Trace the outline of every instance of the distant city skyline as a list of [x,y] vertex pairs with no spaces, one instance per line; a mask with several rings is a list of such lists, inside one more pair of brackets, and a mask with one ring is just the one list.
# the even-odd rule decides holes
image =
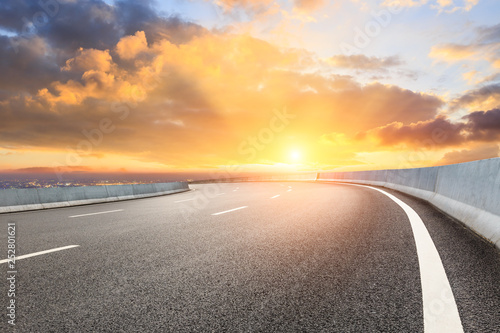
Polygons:
[[134,174],[173,174],[175,178],[256,172],[286,172],[326,170],[361,170],[426,167],[500,156],[500,2],[492,0],[294,0],[90,1],[57,0],[44,2],[7,0],[0,3],[0,175],[18,174],[27,179],[45,175],[53,180],[72,179],[73,175],[83,174],[96,180],[100,174],[128,177]]

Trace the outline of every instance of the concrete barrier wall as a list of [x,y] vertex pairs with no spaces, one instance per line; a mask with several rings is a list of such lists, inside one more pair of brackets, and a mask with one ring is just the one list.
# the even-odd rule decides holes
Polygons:
[[171,183],[143,184],[125,185],[93,186],[53,188],[33,189],[12,189],[0,190],[0,213],[6,213],[33,210],[72,206],[117,201],[142,198],[170,194],[189,190],[188,182],[173,182]]
[[382,186],[400,191],[428,201],[439,209],[462,222],[477,233],[490,241],[500,249],[500,158],[489,159],[452,165],[424,168],[393,170],[385,170],[354,172],[321,172],[318,181],[330,181],[347,182],[371,185]]

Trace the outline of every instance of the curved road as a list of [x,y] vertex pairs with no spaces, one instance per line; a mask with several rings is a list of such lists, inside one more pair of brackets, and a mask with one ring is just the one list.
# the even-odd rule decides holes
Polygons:
[[[372,188],[344,184],[273,182],[193,185],[193,191],[167,196],[95,205],[1,215],[1,244],[7,244],[7,223],[15,223],[18,255],[34,254],[16,261],[17,276],[16,295],[16,331],[22,332],[282,332],[433,332],[432,325],[424,324],[424,307],[429,303],[427,319],[439,323],[445,315],[447,304],[451,301],[458,312],[459,323],[465,332],[500,332],[500,255],[499,251],[426,203],[394,191],[383,189],[411,207],[425,225],[437,251],[452,294],[441,293],[442,299],[423,300],[422,285],[425,278],[432,282],[440,278],[438,272],[424,270],[433,261],[417,251],[414,230],[406,212],[390,197]],[[8,283],[2,283],[3,309],[7,306]],[[0,330],[12,329],[3,313]],[[78,246],[45,253],[37,252],[71,246]],[[7,275],[7,263],[0,266]]]

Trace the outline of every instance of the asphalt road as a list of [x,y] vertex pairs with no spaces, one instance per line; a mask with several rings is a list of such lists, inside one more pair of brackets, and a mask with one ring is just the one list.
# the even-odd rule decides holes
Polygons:
[[[289,183],[240,183],[195,185],[193,191],[167,196],[95,205],[0,215],[2,259],[7,258],[7,223],[15,223],[17,256],[73,245],[79,246],[16,261],[16,332],[424,332],[422,279],[413,231],[405,211],[386,195],[370,188],[339,184]],[[421,218],[434,242],[451,287],[464,332],[500,332],[500,252],[492,246],[424,202],[394,191],[384,189],[410,206]],[[2,318],[0,331],[13,330],[7,322],[8,284],[6,280],[2,285]],[[440,307],[434,309],[436,320],[440,320]],[[7,263],[1,263],[0,267],[7,276]]]

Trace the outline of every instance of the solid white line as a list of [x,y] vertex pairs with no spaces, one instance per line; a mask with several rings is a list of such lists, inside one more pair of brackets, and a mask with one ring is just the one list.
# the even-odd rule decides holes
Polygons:
[[287,192],[293,191],[292,190],[292,189],[288,189]]
[[280,197],[280,195],[276,195],[272,197],[269,199],[273,199],[279,197]]
[[71,218],[80,217],[94,215],[110,213],[123,211],[123,209],[118,209],[120,210],[115,210],[100,212],[85,214],[70,216],[68,217]]
[[231,212],[242,209],[249,207],[247,206],[243,206],[241,207],[236,208],[229,210],[225,211],[211,214],[212,215],[219,215]]
[[[25,255],[17,256],[15,258],[16,261],[19,260],[32,257],[49,253],[55,252],[72,248],[77,247],[79,247],[79,245],[69,245],[71,246],[59,247],[61,248],[56,248],[49,250],[42,251]],[[0,260],[0,264],[3,263],[5,263],[9,261],[9,259],[3,259],[5,260]]]
[[393,195],[374,187],[361,185],[351,184],[357,186],[370,188],[378,191],[389,197],[403,209],[409,218],[415,240],[419,264],[423,298],[424,328],[424,333],[454,332],[455,333],[463,332],[463,328],[451,287],[438,252],[427,229],[418,214],[408,205]]
[[196,198],[190,198],[192,199],[188,199],[176,201],[173,203],[179,203],[183,202],[190,201],[194,200]]

